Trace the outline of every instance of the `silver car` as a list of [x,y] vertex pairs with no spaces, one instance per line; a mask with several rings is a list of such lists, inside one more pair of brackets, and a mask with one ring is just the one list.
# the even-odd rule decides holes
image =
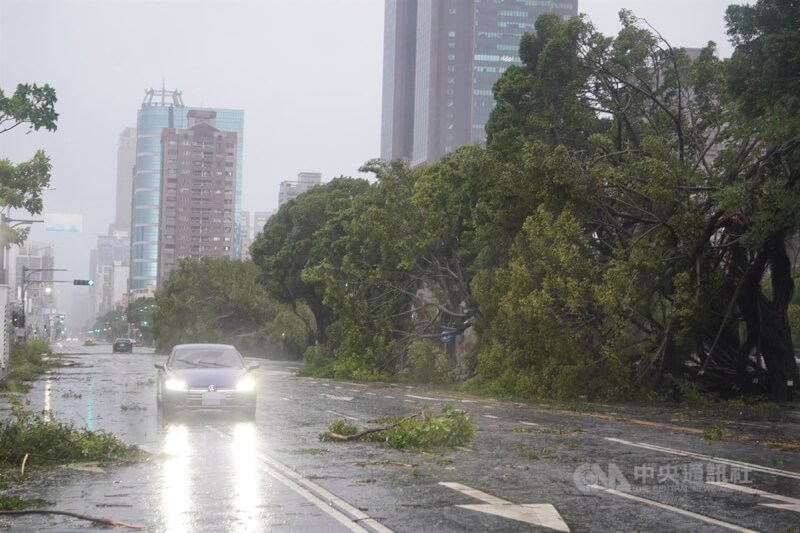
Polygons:
[[181,344],[174,346],[165,364],[154,364],[158,370],[157,387],[157,402],[164,415],[170,415],[180,409],[227,409],[237,411],[254,418],[256,407],[256,382],[251,372],[258,364],[247,365],[239,351],[233,345],[219,344]]

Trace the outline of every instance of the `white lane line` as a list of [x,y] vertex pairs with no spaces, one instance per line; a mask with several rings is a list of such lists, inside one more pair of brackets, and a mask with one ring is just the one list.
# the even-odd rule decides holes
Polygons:
[[625,492],[618,491],[614,489],[610,489],[599,485],[589,485],[591,488],[609,493],[618,496],[666,510],[687,516],[698,520],[716,525],[736,531],[748,533],[759,533],[755,530],[749,529],[733,524],[722,521],[703,515],[644,498]]
[[800,480],[800,473],[767,467],[750,463],[743,462],[692,452],[658,446],[640,442],[636,443],[614,438],[605,438],[605,440],[659,452],[710,461],[731,466],[737,466],[746,468],[751,470]]
[[[362,528],[359,524],[367,524],[372,530],[382,533],[393,533],[393,531],[375,520],[365,513],[339,498],[322,487],[311,481],[277,461],[264,454],[256,453],[255,457],[261,461],[265,469],[278,480],[342,524],[351,531],[361,533],[370,533],[369,529]],[[205,426],[230,441],[232,436],[211,426]]]
[[553,505],[549,504],[515,504],[511,502],[462,484],[453,482],[440,482],[439,484],[447,487],[484,502],[483,504],[468,504],[456,505],[457,507],[485,513],[544,527],[566,533],[570,532],[569,528]]
[[485,415],[481,415],[485,418],[494,419],[500,419],[501,417],[493,415],[483,414]]
[[338,401],[352,401],[354,397],[346,396],[341,396],[326,394],[321,394],[322,397],[326,399]]
[[781,504],[759,503],[763,506],[799,512],[800,512],[800,499],[780,495],[738,484],[733,484],[725,482],[708,482],[708,484],[763,497],[774,500],[781,501],[786,503]]
[[406,397],[422,400],[428,401],[445,402],[453,402],[457,400],[450,398],[439,398],[420,396],[408,394],[407,393]]
[[394,397],[389,395],[385,395],[384,398],[387,399],[394,399]]
[[331,410],[326,410],[327,413],[334,414],[334,415],[349,419],[350,420],[360,421],[360,419],[359,418],[347,415]]
[[371,392],[366,392],[365,394],[369,396],[376,396],[376,394]]
[[518,422],[521,424],[529,426],[538,426],[541,424],[519,420]]
[[416,403],[416,401],[414,400],[406,399],[402,400],[406,403]]

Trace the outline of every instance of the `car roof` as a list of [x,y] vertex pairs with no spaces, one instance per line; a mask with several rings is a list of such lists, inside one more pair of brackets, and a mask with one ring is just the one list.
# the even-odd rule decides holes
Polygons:
[[129,341],[132,339],[126,338],[116,338],[114,342],[123,341]]
[[179,344],[174,346],[172,350],[183,349],[206,349],[210,348],[219,349],[231,349],[236,350],[235,346],[228,344],[204,343],[190,343],[188,344]]

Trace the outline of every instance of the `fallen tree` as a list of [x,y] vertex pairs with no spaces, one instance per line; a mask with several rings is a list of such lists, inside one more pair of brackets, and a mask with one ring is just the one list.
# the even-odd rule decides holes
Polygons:
[[329,431],[320,434],[321,441],[348,442],[364,440],[379,442],[396,449],[424,450],[443,446],[448,447],[463,446],[470,443],[474,434],[474,426],[466,413],[447,404],[442,407],[442,415],[433,415],[428,408],[414,414],[398,419],[387,419],[388,424],[378,427],[368,428],[360,431],[352,424],[344,420],[339,420],[330,424]]

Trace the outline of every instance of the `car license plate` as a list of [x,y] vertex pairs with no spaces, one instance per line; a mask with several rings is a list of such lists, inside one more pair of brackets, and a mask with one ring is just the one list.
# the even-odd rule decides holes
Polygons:
[[219,391],[208,391],[202,393],[202,406],[217,406],[222,405],[224,397],[224,393]]

